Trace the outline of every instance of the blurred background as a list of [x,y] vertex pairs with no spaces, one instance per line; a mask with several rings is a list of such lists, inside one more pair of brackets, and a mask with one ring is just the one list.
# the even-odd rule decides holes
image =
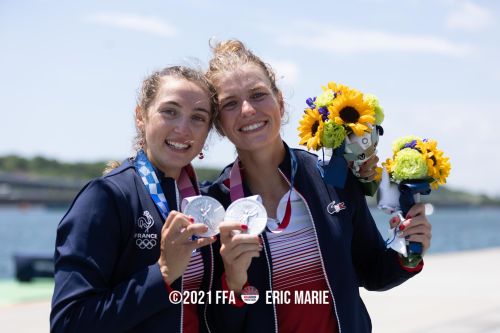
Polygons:
[[[313,1],[296,3],[258,0],[249,2],[190,0],[170,1],[88,0],[84,1],[2,0],[0,4],[0,84],[1,118],[0,125],[0,309],[14,309],[28,302],[42,302],[47,315],[53,280],[36,278],[30,283],[19,283],[31,277],[19,275],[16,264],[27,258],[35,259],[32,269],[42,277],[51,275],[51,261],[43,260],[52,256],[57,225],[77,192],[88,180],[100,175],[107,161],[124,159],[130,155],[135,132],[133,118],[137,91],[144,77],[154,70],[177,64],[198,66],[204,70],[210,57],[209,41],[238,38],[274,68],[286,100],[289,120],[281,131],[289,146],[298,147],[297,125],[308,97],[316,96],[329,81],[340,82],[367,93],[377,95],[385,111],[384,134],[380,141],[378,155],[382,161],[390,156],[392,140],[408,134],[437,139],[439,147],[451,158],[452,169],[448,184],[423,199],[433,204],[433,243],[429,255],[451,254],[500,246],[500,182],[496,169],[500,162],[495,140],[500,117],[500,25],[500,3],[492,0],[355,0],[347,2]],[[202,179],[210,179],[235,158],[234,148],[225,140],[212,133],[205,159],[194,161]],[[375,209],[373,199],[368,199],[380,230],[385,236],[388,217]],[[0,326],[13,322],[13,317],[3,317],[0,310]]]

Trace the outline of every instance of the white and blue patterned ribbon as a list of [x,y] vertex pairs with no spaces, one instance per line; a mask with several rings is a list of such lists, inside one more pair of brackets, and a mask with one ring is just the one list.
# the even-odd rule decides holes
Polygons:
[[162,216],[165,221],[170,211],[168,203],[164,194],[160,183],[152,165],[143,150],[138,150],[134,165],[151,197],[159,209]]

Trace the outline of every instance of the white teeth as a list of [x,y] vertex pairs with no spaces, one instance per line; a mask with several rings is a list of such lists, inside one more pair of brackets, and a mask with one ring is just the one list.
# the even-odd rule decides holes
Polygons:
[[240,130],[244,132],[254,130],[263,126],[264,126],[265,122],[261,122],[253,124],[240,128],[242,129]]
[[177,149],[186,149],[190,146],[187,144],[181,143],[169,141],[166,141],[168,145],[173,147]]

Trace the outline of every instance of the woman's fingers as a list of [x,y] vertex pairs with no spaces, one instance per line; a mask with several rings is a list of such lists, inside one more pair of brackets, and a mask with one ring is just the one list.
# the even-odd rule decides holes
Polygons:
[[373,180],[377,174],[376,171],[377,164],[379,160],[378,156],[374,155],[373,155],[363,163],[360,167],[358,172],[360,177],[364,178],[367,180]]
[[216,236],[211,236],[213,237],[207,237],[199,238],[194,241],[190,242],[190,247],[191,251],[195,250],[204,246],[214,243],[216,240],[217,239]]
[[400,236],[403,237],[410,236],[414,234],[422,234],[430,236],[430,229],[426,226],[424,225],[420,225],[408,227],[404,227],[403,223],[401,228],[400,226]]
[[399,237],[406,237],[409,241],[422,243],[424,254],[430,246],[432,235],[432,226],[428,221],[425,215],[419,215],[415,217],[404,221],[400,226]]
[[430,232],[431,228],[432,228],[425,215],[418,215],[418,216],[406,220],[401,223],[400,228],[401,231],[405,230],[408,231],[412,229],[420,226],[424,228]]
[[197,223],[195,224],[190,224],[183,228],[179,234],[174,238],[173,242],[175,243],[179,242],[182,243],[187,241],[191,241],[192,236],[199,234],[202,234],[208,231],[208,227],[203,224]]
[[259,251],[246,251],[239,255],[235,260],[236,261],[246,262],[250,262],[252,258],[257,258],[260,256],[261,252]]
[[255,235],[246,234],[240,233],[235,233],[236,230],[241,232],[247,230],[247,226],[242,224],[239,222],[222,222],[219,226],[221,242],[222,246],[231,249],[239,244],[246,243],[260,245],[260,240],[259,236]]
[[252,252],[260,252],[262,248],[263,247],[259,244],[251,243],[241,243],[236,245],[230,249],[221,247],[221,254],[226,261],[229,262],[238,260],[238,256],[239,257],[245,253]]
[[417,203],[411,207],[407,214],[405,218],[411,218],[420,215],[425,215],[425,204],[423,203]]
[[400,222],[401,221],[399,217],[400,216],[394,216],[390,219],[389,223],[391,228],[395,228]]
[[233,237],[234,233],[234,231],[246,231],[248,227],[245,225],[241,224],[241,222],[229,221],[224,221],[219,224],[219,228],[220,232],[221,242],[225,242],[229,240]]

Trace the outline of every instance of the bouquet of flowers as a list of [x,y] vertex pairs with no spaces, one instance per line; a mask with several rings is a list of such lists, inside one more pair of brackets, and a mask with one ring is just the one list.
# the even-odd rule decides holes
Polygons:
[[[329,82],[326,87],[322,87],[323,91],[319,96],[306,99],[307,106],[298,128],[300,140],[299,144],[307,146],[308,150],[324,150],[321,165],[325,182],[343,189],[347,174],[347,162],[352,162],[352,168],[355,175],[359,177],[358,172],[361,164],[375,154],[378,141],[378,136],[384,134],[381,125],[384,118],[384,113],[376,96],[363,93],[347,86],[333,82]],[[377,191],[378,181],[366,181],[360,179],[364,184],[365,194],[372,195]]]
[[[414,136],[407,136],[396,140],[392,145],[393,157],[388,159],[382,164],[384,168],[378,194],[378,207],[390,214],[397,214],[400,219],[400,223],[404,222],[406,215],[411,207],[418,201],[421,194],[428,194],[439,186],[445,184],[451,169],[449,158],[444,156],[444,152],[437,148],[437,141],[430,139],[424,139]],[[389,238],[387,245],[403,255],[409,267],[420,262],[422,251],[421,243],[411,242],[407,243],[404,239],[397,238],[396,235],[399,225],[389,231]]]

